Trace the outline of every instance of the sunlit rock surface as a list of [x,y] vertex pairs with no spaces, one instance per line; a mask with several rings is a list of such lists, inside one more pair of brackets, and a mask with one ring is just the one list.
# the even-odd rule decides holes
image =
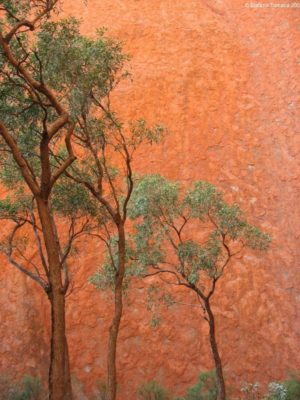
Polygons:
[[[65,0],[64,13],[83,19],[82,32],[92,36],[97,28],[106,26],[109,34],[122,40],[126,51],[132,55],[131,68],[133,80],[121,84],[112,102],[125,119],[145,118],[151,122],[163,122],[171,132],[162,147],[140,150],[135,163],[138,172],[159,172],[171,179],[181,179],[188,182],[198,179],[209,180],[227,193],[227,199],[238,202],[248,214],[251,221],[273,235],[273,243],[267,255],[249,252],[235,262],[220,283],[214,302],[219,345],[228,380],[238,388],[243,381],[269,381],[283,378],[289,369],[300,369],[299,346],[299,181],[299,98],[300,30],[299,9],[248,9],[241,0],[88,0],[86,7],[83,1]],[[120,400],[134,399],[136,386],[153,378],[171,388],[178,395],[195,382],[199,372],[213,367],[207,335],[207,328],[194,297],[180,291],[181,304],[168,309],[162,305],[153,311],[146,310],[148,284],[137,282],[127,298],[118,347],[119,395]],[[37,286],[2,260],[0,274],[1,323],[0,328],[0,370],[20,377],[25,373],[46,376],[48,359],[48,305],[45,297]],[[99,243],[92,241],[84,244],[82,254],[73,261],[75,290],[68,298],[67,316],[72,372],[76,378],[76,393],[89,395],[105,374],[107,334],[113,304],[109,294],[100,294],[85,282],[100,262],[103,253]],[[153,328],[150,323],[154,313],[160,314],[160,324]]]

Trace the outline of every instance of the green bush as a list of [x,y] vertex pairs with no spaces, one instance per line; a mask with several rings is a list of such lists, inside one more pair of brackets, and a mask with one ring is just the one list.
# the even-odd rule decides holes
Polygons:
[[154,380],[140,386],[139,390],[138,391],[138,399],[141,400],[171,400],[171,397],[169,391],[160,385]]
[[196,385],[188,389],[187,394],[183,397],[176,399],[179,400],[216,400],[217,396],[217,390],[216,375],[214,371],[205,372],[200,374]]
[[291,371],[289,379],[284,382],[283,383],[287,390],[287,400],[299,400],[300,398],[300,373],[292,372]]
[[13,382],[11,379],[6,376],[0,376],[0,400],[43,400],[43,390],[41,382],[39,378],[25,375],[21,382],[17,383]]

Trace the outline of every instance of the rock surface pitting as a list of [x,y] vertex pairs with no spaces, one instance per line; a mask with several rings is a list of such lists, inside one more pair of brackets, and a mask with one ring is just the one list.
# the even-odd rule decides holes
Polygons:
[[[150,122],[162,122],[172,131],[163,146],[140,151],[136,160],[136,170],[140,172],[159,172],[171,179],[180,179],[189,182],[198,179],[209,180],[227,193],[227,199],[238,202],[248,214],[251,221],[274,236],[270,251],[265,255],[249,252],[237,260],[221,282],[214,304],[217,321],[218,340],[228,379],[238,387],[242,382],[269,381],[284,378],[289,369],[300,370],[299,333],[299,237],[300,215],[299,199],[300,145],[299,112],[300,22],[299,9],[250,9],[241,0],[88,0],[86,7],[82,1],[64,0],[64,14],[82,18],[82,33],[92,36],[98,27],[107,26],[109,35],[122,39],[126,51],[132,55],[131,66],[133,81],[121,84],[114,98],[115,107],[125,119],[145,118]],[[126,302],[118,348],[119,400],[134,399],[137,385],[154,378],[179,394],[195,382],[199,372],[213,367],[208,342],[206,323],[199,316],[198,308],[179,304],[168,309],[161,307],[161,324],[154,328],[150,326],[151,313],[145,307],[147,287],[138,281]],[[0,328],[0,371],[21,376],[25,373],[46,376],[48,359],[48,302],[36,285],[14,270],[3,259],[0,274],[1,323]],[[93,241],[84,244],[84,252],[74,262],[76,286],[81,286],[68,299],[67,319],[72,371],[76,378],[76,391],[83,399],[105,375],[107,332],[111,317],[112,305],[109,295],[100,294],[85,281],[101,260],[101,246]],[[193,297],[187,295],[185,303],[195,303]]]

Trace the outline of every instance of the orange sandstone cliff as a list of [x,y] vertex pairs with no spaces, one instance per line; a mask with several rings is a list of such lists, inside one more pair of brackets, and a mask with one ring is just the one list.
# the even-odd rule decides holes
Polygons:
[[[227,377],[237,387],[244,381],[269,381],[284,378],[288,370],[300,369],[299,334],[299,265],[300,261],[299,244],[300,211],[299,202],[300,145],[299,124],[300,8],[250,8],[241,0],[89,0],[85,6],[82,0],[64,0],[64,14],[82,18],[82,33],[92,36],[98,27],[107,27],[109,35],[119,38],[124,42],[125,51],[132,55],[131,66],[133,80],[121,84],[114,98],[115,108],[127,119],[143,117],[152,122],[162,122],[172,131],[163,146],[140,152],[136,160],[136,170],[140,172],[160,172],[169,178],[190,181],[197,179],[209,180],[227,193],[227,198],[238,202],[250,217],[251,221],[273,235],[271,250],[265,255],[249,253],[238,259],[224,277],[214,300],[219,345]],[[184,304],[168,308],[160,307],[161,323],[155,327],[151,326],[151,311],[147,310],[147,284],[138,281],[127,298],[118,347],[119,385],[119,400],[135,399],[135,389],[141,383],[154,378],[179,394],[195,381],[199,372],[213,367],[208,343],[206,322],[200,319],[198,308]],[[17,377],[27,374],[46,376],[48,361],[48,304],[38,287],[1,259],[0,282],[0,373],[12,373]],[[109,294],[100,293],[85,282],[100,263],[102,251],[98,244],[92,241],[82,244],[83,251],[74,262],[76,290],[68,297],[67,316],[72,371],[78,398],[89,398],[98,380],[105,377],[107,332],[111,316],[112,304]],[[193,297],[186,297],[186,304],[194,303]]]

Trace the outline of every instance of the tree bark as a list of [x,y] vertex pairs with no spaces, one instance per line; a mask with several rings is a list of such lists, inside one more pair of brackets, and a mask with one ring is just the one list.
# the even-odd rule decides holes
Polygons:
[[48,259],[49,271],[50,291],[48,295],[51,307],[51,344],[50,357],[49,380],[49,400],[72,400],[70,388],[71,383],[68,358],[67,343],[65,332],[65,294],[63,290],[63,286],[59,253],[59,247],[56,240],[55,231],[53,226],[52,219],[47,200],[37,197],[37,201],[38,211],[42,227],[46,250]]
[[204,301],[205,307],[207,312],[209,327],[209,334],[211,349],[215,365],[217,381],[218,394],[217,395],[217,400],[226,400],[226,390],[221,359],[219,354],[218,347],[216,339],[215,330],[215,322],[213,313],[210,306],[209,300]]
[[69,351],[67,339],[66,334],[65,336],[65,400],[72,400],[73,398],[72,386],[70,369],[69,356]]
[[49,377],[49,400],[66,400],[65,391],[65,369],[66,361],[65,334],[64,329],[65,325],[64,316],[64,295],[57,290],[52,290],[51,296],[51,341],[50,360]]
[[107,400],[116,400],[117,381],[116,358],[117,341],[122,314],[123,308],[123,282],[125,271],[126,256],[125,241],[125,234],[124,225],[122,222],[118,227],[118,270],[116,274],[115,289],[115,299],[114,316],[109,331],[108,356],[107,364],[108,369],[107,386]]

